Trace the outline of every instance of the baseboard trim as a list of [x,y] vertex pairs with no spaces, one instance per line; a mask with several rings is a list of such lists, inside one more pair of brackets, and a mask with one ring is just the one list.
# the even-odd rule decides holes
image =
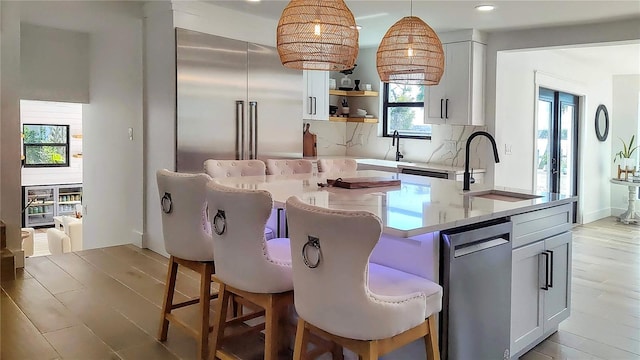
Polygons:
[[[586,224],[604,218],[611,216],[613,212],[617,213],[618,209],[606,208],[591,212],[583,215],[583,224]],[[622,210],[618,213],[622,213],[626,210]]]

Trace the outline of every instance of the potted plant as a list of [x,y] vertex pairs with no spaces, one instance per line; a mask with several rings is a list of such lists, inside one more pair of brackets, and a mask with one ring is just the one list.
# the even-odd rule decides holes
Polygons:
[[634,160],[630,158],[638,148],[637,144],[634,147],[635,135],[632,136],[628,144],[621,138],[619,139],[623,144],[623,149],[616,153],[614,157],[614,164],[619,157],[620,160],[620,167],[624,170],[629,170],[634,168],[635,166]]

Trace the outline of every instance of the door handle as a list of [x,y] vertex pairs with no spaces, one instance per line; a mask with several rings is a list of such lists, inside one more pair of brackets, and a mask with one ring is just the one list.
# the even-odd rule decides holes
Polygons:
[[441,109],[440,109],[441,111],[440,118],[443,119],[443,103],[444,99],[441,98],[441,102],[440,105]]
[[244,101],[238,100],[236,103],[236,159],[240,160],[244,158],[244,151],[245,143],[244,134],[245,130],[244,107]]
[[556,158],[552,158],[551,161],[551,172],[552,174],[556,174],[558,173],[557,164],[557,160]]
[[545,280],[544,285],[540,288],[544,290],[547,291],[549,290],[549,285],[548,287],[549,281],[549,255],[546,251],[541,253],[545,263]]
[[257,130],[258,111],[258,103],[254,101],[250,102],[249,135],[249,159],[257,159],[258,128]]

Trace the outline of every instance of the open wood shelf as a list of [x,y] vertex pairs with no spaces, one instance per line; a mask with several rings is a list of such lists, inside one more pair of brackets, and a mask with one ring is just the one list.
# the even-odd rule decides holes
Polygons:
[[351,122],[370,123],[378,123],[378,119],[376,118],[353,117],[352,117],[330,117],[329,120],[335,122]]
[[329,90],[329,94],[332,95],[344,96],[357,97],[369,97],[378,96],[379,93],[376,91],[354,91],[334,90]]

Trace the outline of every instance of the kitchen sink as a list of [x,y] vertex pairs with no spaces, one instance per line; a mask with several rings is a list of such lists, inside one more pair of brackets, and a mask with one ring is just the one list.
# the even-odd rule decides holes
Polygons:
[[542,197],[543,196],[529,194],[498,190],[490,190],[488,191],[484,191],[473,193],[468,194],[468,196],[473,197],[478,197],[488,199],[501,201],[514,202],[533,199]]

